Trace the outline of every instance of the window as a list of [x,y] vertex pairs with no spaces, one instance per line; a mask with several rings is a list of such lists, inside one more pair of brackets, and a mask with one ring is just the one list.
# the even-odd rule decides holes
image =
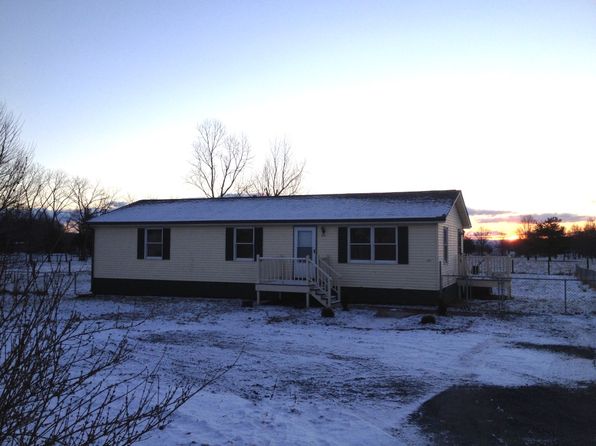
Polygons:
[[153,259],[170,260],[171,231],[170,228],[137,228],[137,259]]
[[163,255],[163,229],[146,229],[145,236],[145,258],[151,258],[162,259]]
[[234,259],[241,259],[254,260],[254,228],[235,228],[234,255]]
[[396,227],[351,227],[349,230],[349,257],[350,261],[359,262],[395,262],[396,258],[397,246]]
[[388,261],[396,261],[396,232],[395,228],[389,227],[376,227],[374,230],[374,242],[375,240],[374,248],[375,260]]
[[239,260],[241,261],[256,260],[257,256],[262,256],[263,248],[263,227],[225,227],[225,261],[232,261]]
[[360,227],[358,228],[350,228],[349,234],[350,238],[349,246],[350,258],[352,260],[360,260],[369,261],[372,259],[371,254],[371,228],[367,227]]
[[448,263],[449,253],[449,229],[446,225],[444,228],[443,226],[443,259],[445,263]]
[[463,231],[459,229],[458,230],[458,239],[457,241],[458,245],[458,249],[457,251],[459,255],[462,255],[463,253],[463,246],[462,242],[463,236]]

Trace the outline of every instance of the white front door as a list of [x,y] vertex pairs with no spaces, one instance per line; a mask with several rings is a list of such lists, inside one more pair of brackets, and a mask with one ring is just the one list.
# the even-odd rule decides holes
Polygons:
[[[312,261],[316,261],[316,227],[312,226],[306,226],[302,227],[294,227],[294,257],[298,259],[302,259],[309,257]],[[314,267],[307,268],[305,261],[297,260],[294,266],[294,275],[296,279],[306,279],[314,276]]]

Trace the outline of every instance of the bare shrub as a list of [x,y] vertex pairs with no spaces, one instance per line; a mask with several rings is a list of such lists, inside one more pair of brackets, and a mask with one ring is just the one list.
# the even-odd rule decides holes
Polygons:
[[47,296],[35,296],[30,283],[17,293],[0,295],[0,445],[40,444],[73,445],[106,444],[129,445],[139,440],[154,428],[165,426],[176,409],[234,365],[218,371],[211,377],[201,382],[180,383],[164,387],[157,372],[157,366],[133,373],[122,367],[131,356],[127,333],[131,326],[108,326],[84,319],[80,314],[62,309],[63,298],[71,280],[68,276],[55,274],[52,278]]

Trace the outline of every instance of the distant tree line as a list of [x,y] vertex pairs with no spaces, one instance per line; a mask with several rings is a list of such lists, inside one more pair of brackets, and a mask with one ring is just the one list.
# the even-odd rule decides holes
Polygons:
[[577,257],[596,257],[596,224],[594,219],[589,219],[582,227],[574,224],[568,232],[561,224],[561,220],[556,217],[549,217],[542,221],[537,221],[531,216],[524,216],[518,231],[518,239],[514,241],[513,248],[518,254],[526,256],[547,256],[549,260],[560,255],[569,255]]
[[91,218],[113,209],[116,205],[115,193],[83,177],[71,176],[59,170],[48,169],[34,162],[33,149],[21,140],[21,121],[8,111],[4,104],[0,103],[0,253],[23,252],[29,253],[78,252],[81,257],[86,257],[91,251],[92,240],[88,223]]
[[567,231],[558,217],[550,217],[540,221],[531,216],[523,216],[517,231],[518,238],[513,240],[490,241],[491,232],[482,227],[470,236],[466,234],[464,241],[464,252],[468,253],[485,254],[495,253],[504,254],[511,252],[528,257],[543,256],[551,260],[561,255],[566,256],[596,258],[596,221],[592,218],[588,219],[583,226],[574,225]]

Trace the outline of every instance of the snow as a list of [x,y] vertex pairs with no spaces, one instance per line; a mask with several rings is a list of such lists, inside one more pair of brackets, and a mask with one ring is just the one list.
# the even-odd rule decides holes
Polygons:
[[313,221],[368,220],[385,219],[389,220],[444,219],[459,195],[459,191],[431,191],[425,192],[367,194],[294,196],[288,197],[245,197],[217,199],[144,200],[116,210],[92,220],[94,224],[114,223],[181,222],[226,222],[249,221],[262,222],[273,221]]
[[520,347],[519,343],[596,347],[596,327],[593,316],[596,291],[587,289],[582,303],[572,315],[549,310],[560,305],[560,293],[533,286],[521,286],[513,291],[525,295],[500,304],[490,301],[473,301],[471,308],[438,318],[437,325],[419,325],[420,315],[432,309],[394,308],[383,311],[384,317],[377,316],[379,307],[356,307],[348,311],[337,310],[334,319],[322,319],[318,309],[299,309],[264,305],[252,308],[242,308],[239,300],[115,297],[66,299],[65,310],[74,308],[91,319],[110,323],[115,320],[145,321],[129,333],[136,349],[127,370],[133,371],[156,362],[165,354],[161,372],[165,380],[200,379],[238,359],[237,364],[222,377],[183,406],[165,429],[156,431],[141,443],[147,446],[202,444],[216,445],[289,444],[305,445],[424,444],[428,441],[407,419],[423,402],[454,384],[494,384],[508,386],[554,383],[570,386],[596,380],[596,370],[592,360],[566,354]]

